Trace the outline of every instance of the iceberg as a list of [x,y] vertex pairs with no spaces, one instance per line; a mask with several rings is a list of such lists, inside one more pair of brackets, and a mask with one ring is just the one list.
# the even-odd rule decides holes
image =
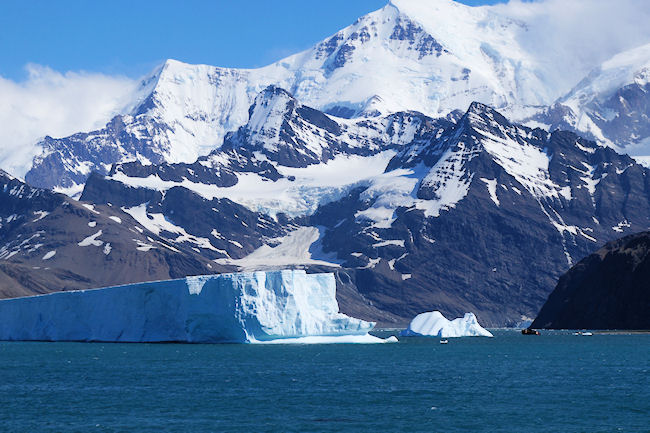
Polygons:
[[451,321],[447,319],[438,311],[420,313],[412,320],[406,330],[401,331],[400,336],[435,336],[443,338],[470,336],[479,336],[494,337],[489,331],[480,326],[474,313],[467,313],[461,318],[457,318]]
[[144,342],[232,343],[281,341],[302,343],[317,342],[381,342],[386,341],[367,334],[376,324],[347,316],[339,312],[334,275],[330,273],[320,274],[307,274],[303,269],[199,276],[173,280],[133,284],[97,289],[60,292],[37,296],[0,300],[0,340]]

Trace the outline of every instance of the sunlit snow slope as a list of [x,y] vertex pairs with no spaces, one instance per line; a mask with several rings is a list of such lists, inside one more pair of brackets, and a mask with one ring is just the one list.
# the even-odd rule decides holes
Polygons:
[[495,107],[514,119],[522,118],[551,103],[570,89],[593,65],[569,68],[563,61],[547,62],[549,53],[530,44],[530,29],[526,22],[513,19],[490,7],[469,7],[450,0],[393,0],[381,9],[359,18],[356,22],[309,49],[262,68],[249,70],[186,64],[170,59],[143,81],[133,98],[136,108],[113,119],[105,129],[59,139],[47,137],[37,145],[42,149],[31,167],[25,167],[26,180],[34,185],[54,188],[72,195],[79,193],[91,169],[106,174],[112,163],[136,160],[144,163],[191,162],[221,145],[226,132],[234,130],[249,120],[248,110],[255,97],[270,84],[286,89],[302,103],[340,117],[365,117],[410,110],[434,117],[444,116],[456,110],[465,111],[471,102],[478,101]]

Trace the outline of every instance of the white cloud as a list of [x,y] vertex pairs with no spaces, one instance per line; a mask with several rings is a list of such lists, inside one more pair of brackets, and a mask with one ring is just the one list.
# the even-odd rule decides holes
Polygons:
[[32,158],[41,150],[35,145],[42,136],[49,135],[55,137],[62,137],[81,131],[88,131],[102,126],[113,116],[129,105],[138,84],[138,80],[117,76],[110,76],[96,73],[74,72],[61,73],[46,67],[32,64],[26,67],[28,74],[27,80],[17,82],[0,77],[0,168],[22,178],[30,166]]
[[507,3],[489,6],[493,11],[527,23],[528,30],[521,40],[527,50],[540,54],[540,61],[549,63],[556,71],[556,79],[573,86],[592,69],[619,52],[650,43],[650,8],[647,0],[544,0],[529,2],[518,0],[511,0]]

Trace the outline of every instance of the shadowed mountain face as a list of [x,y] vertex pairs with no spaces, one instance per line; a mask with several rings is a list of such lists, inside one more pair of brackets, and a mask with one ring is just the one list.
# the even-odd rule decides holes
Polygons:
[[350,257],[345,264],[356,266],[360,289],[375,304],[405,316],[415,312],[436,309],[457,315],[465,311],[477,311],[482,320],[493,325],[515,322],[523,317],[534,317],[536,305],[541,305],[561,274],[573,263],[592,251],[599,241],[614,238],[622,231],[630,230],[629,224],[640,229],[649,224],[647,171],[629,158],[565,132],[548,133],[512,124],[489,108],[475,104],[461,120],[438,139],[421,149],[405,149],[390,162],[388,169],[398,170],[404,167],[428,167],[411,192],[420,201],[411,206],[397,207],[390,227],[358,220],[359,215],[368,214],[391,195],[390,189],[374,196],[370,194],[372,188],[358,191],[358,196],[324,206],[314,216],[314,224],[329,226],[322,245],[338,252],[338,257]]
[[63,195],[29,186],[0,171],[0,297],[16,297],[63,290],[92,288],[132,282],[176,278],[183,276],[217,272],[227,269],[209,261],[193,251],[172,246],[160,237],[144,228],[119,208],[112,206],[95,206],[74,201]]
[[364,121],[342,121],[300,104],[282,89],[270,88],[262,92],[251,107],[249,122],[227,137],[223,147],[191,164],[143,165],[135,162],[114,166],[108,176],[92,175],[81,198],[91,202],[119,207],[172,245],[197,252],[217,264],[244,269],[293,266],[337,270],[340,282],[350,283],[352,304],[342,300],[342,309],[364,310],[366,319],[405,322],[419,312],[436,309],[452,316],[473,310],[486,325],[513,324],[535,315],[562,273],[601,243],[650,226],[649,172],[628,157],[567,132],[547,132],[513,123],[488,106],[476,102],[456,121],[430,119],[418,113],[401,113]]
[[650,232],[641,232],[608,243],[602,248],[582,260],[562,276],[532,325],[539,328],[562,329],[650,329]]

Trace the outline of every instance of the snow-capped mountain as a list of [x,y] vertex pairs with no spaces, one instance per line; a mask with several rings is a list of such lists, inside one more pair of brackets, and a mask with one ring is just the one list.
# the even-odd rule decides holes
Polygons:
[[[25,270],[61,260],[57,269],[91,285],[116,284],[113,275],[126,276],[132,281],[230,269],[297,267],[335,270],[343,312],[366,319],[400,323],[423,311],[439,310],[451,316],[474,310],[486,325],[503,325],[534,316],[562,272],[605,242],[624,233],[650,228],[650,173],[631,158],[599,144],[634,145],[648,136],[647,81],[650,49],[644,47],[614,56],[577,84],[594,66],[548,60],[552,54],[531,43],[528,22],[499,14],[497,8],[471,8],[449,0],[392,0],[382,9],[359,18],[355,23],[307,50],[263,68],[244,70],[168,61],[141,82],[127,111],[112,118],[103,129],[60,138],[46,137],[25,178],[29,184],[79,196],[91,207],[41,189],[23,186],[55,204],[29,204],[23,213],[7,209],[2,216],[0,266]],[[49,242],[30,241],[51,232],[61,234]],[[556,128],[580,131],[601,144]],[[78,259],[84,246],[94,246],[93,253]],[[87,274],[107,261],[106,273]],[[58,273],[56,287],[66,287],[64,274]],[[20,287],[41,291],[38,281]],[[124,262],[129,272],[114,272]]]
[[103,129],[59,139],[47,137],[37,145],[43,150],[26,169],[26,180],[36,186],[51,188],[73,195],[81,190],[84,180],[92,170],[105,174],[113,163],[135,160],[145,163],[190,163],[221,145],[225,134],[249,122],[248,108],[260,92],[271,84],[286,89],[302,103],[338,117],[361,118],[406,111],[416,111],[434,118],[443,117],[457,110],[464,112],[472,101],[478,101],[495,107],[515,119],[525,118],[565,94],[594,64],[581,69],[558,62],[547,62],[550,53],[530,45],[527,24],[498,13],[498,9],[469,7],[450,0],[392,0],[382,9],[359,18],[356,22],[307,50],[260,69],[237,69],[185,64],[170,59],[143,82],[134,96],[133,109],[114,118]]
[[557,277],[572,263],[621,233],[642,230],[650,224],[648,171],[626,156],[584,140],[571,133],[533,130],[509,122],[495,111],[479,104],[473,104],[467,114],[452,128],[424,148],[407,149],[391,161],[385,174],[391,181],[356,190],[340,201],[321,207],[310,220],[311,224],[325,227],[320,247],[325,251],[335,251],[345,267],[354,269],[360,292],[374,304],[399,315],[428,308],[438,308],[455,315],[466,309],[476,311],[483,320],[494,325],[533,316],[554,285]]
[[650,135],[650,122],[648,118],[650,111],[650,43],[618,54],[591,71],[576,87],[543,112],[532,117],[552,129],[574,130],[602,143],[631,151],[637,153],[648,154],[647,142]]
[[[275,216],[282,213],[292,217],[305,216],[314,212],[319,205],[347,194],[350,185],[367,182],[368,178],[382,174],[388,160],[394,156],[398,149],[417,143],[428,143],[454,123],[445,119],[433,119],[416,112],[402,112],[369,119],[343,119],[331,117],[319,111],[301,104],[286,91],[271,85],[257,96],[250,108],[250,119],[248,123],[226,136],[223,146],[191,164],[172,164],[144,165],[138,162],[118,164],[109,173],[108,179],[125,183],[133,187],[151,187],[163,191],[178,187],[183,187],[195,192],[205,199],[224,198],[246,205],[253,211]],[[84,199],[111,202],[111,198],[93,194],[95,177],[91,179],[83,195]]]
[[166,279],[170,278],[223,271],[224,267],[209,261],[192,250],[173,246],[163,239],[140,225],[127,214],[115,206],[97,206],[72,200],[66,196],[30,186],[0,171],[0,297],[15,297],[62,290],[81,289],[148,280]]
[[[132,162],[115,166],[108,176],[92,175],[81,198],[96,203],[113,203],[174,245],[195,248],[217,264],[249,269],[295,266],[336,269],[340,284],[353,282],[357,290],[355,312],[361,303],[374,307],[373,314],[384,314],[399,320],[431,307],[452,315],[467,310],[476,311],[487,324],[503,324],[534,316],[553,286],[557,277],[576,261],[619,234],[650,227],[648,172],[631,158],[567,132],[549,132],[512,123],[496,111],[477,102],[455,123],[434,121],[421,114],[408,113],[361,120],[338,120],[297,103],[288,93],[273,86],[263,92],[250,108],[251,121],[227,137],[223,147],[193,164],[144,165]],[[363,153],[345,143],[352,130],[358,142],[367,143]],[[258,110],[266,110],[266,116],[257,117]],[[411,131],[396,136],[393,131]]]

